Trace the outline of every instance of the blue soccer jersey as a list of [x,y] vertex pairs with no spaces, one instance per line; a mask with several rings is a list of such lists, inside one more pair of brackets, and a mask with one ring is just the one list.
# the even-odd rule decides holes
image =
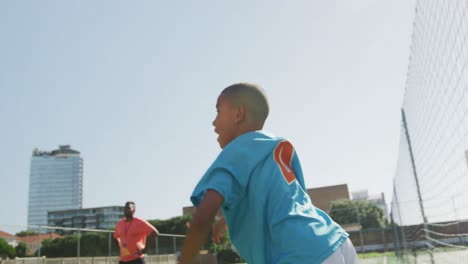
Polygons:
[[194,206],[198,206],[207,190],[211,189],[216,191],[225,198],[221,208],[226,221],[232,242],[244,259],[250,264],[293,263],[320,263],[333,253],[347,238],[348,234],[325,213],[312,205],[310,198],[307,194],[299,160],[292,145],[286,139],[270,136],[261,131],[247,133],[238,137],[226,146],[196,186],[191,197]]

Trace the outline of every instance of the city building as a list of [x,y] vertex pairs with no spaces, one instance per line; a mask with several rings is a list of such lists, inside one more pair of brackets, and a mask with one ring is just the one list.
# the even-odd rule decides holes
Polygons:
[[385,201],[385,197],[383,192],[380,194],[374,195],[370,195],[368,194],[368,190],[358,190],[360,191],[355,191],[351,193],[352,200],[356,200],[357,201],[362,200],[369,201],[375,203],[378,207],[382,209],[383,213],[383,216],[388,219],[389,217],[387,206]]
[[193,215],[193,212],[194,214],[196,208],[193,206],[185,206],[187,207],[183,207],[182,210],[182,214],[183,216],[188,215]]
[[336,201],[343,200],[349,200],[350,197],[347,184],[342,184],[338,185],[335,185],[315,188],[311,188],[307,189],[307,193],[308,193],[311,199],[313,204],[318,208],[328,213],[330,212],[332,203]]
[[[97,229],[114,229],[117,222],[124,217],[123,211],[124,207],[122,206],[110,206],[106,207],[87,208],[53,211],[48,211],[48,226],[52,226],[70,228]],[[54,232],[61,234],[67,233],[69,232],[55,228]]]
[[[61,145],[58,150],[48,151],[41,151],[36,148],[33,151],[31,160],[29,184],[28,211],[27,221],[30,230],[37,230],[33,226],[45,226],[48,222],[48,211],[52,211],[74,209],[78,209],[82,208],[83,161],[78,151],[74,150],[68,145]],[[47,232],[43,230],[39,232]]]

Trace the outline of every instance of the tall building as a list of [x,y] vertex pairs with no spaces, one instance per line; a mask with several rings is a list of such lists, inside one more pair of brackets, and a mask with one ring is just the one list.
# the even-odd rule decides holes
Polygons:
[[48,222],[48,211],[52,211],[82,208],[82,196],[83,162],[79,152],[73,149],[68,145],[61,145],[58,150],[48,151],[41,151],[34,148],[31,160],[29,188],[28,217],[28,225],[38,225],[45,226]]

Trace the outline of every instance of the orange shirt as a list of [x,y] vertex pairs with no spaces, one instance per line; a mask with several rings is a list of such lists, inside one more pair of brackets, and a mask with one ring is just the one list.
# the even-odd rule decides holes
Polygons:
[[119,221],[116,225],[114,233],[114,238],[119,242],[120,254],[120,261],[130,261],[142,257],[141,250],[145,248],[146,244],[146,240],[147,236],[153,232],[157,232],[155,228],[151,224],[144,220],[134,217],[131,221],[127,221],[125,218]]

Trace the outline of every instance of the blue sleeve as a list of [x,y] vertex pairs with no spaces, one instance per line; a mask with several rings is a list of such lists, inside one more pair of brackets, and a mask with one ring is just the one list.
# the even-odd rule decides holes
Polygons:
[[305,183],[304,179],[300,162],[297,154],[295,150],[294,149],[294,154],[292,162],[292,167],[296,176],[296,178],[303,189],[306,190]]
[[235,177],[231,172],[226,169],[221,168],[217,168],[210,171],[206,174],[202,178],[195,188],[191,196],[191,200],[194,206],[198,207],[203,198],[206,191],[210,189],[215,191],[219,193],[224,199],[222,206],[227,209],[231,207],[238,201],[240,196],[241,196],[242,190],[241,184],[237,181]]

